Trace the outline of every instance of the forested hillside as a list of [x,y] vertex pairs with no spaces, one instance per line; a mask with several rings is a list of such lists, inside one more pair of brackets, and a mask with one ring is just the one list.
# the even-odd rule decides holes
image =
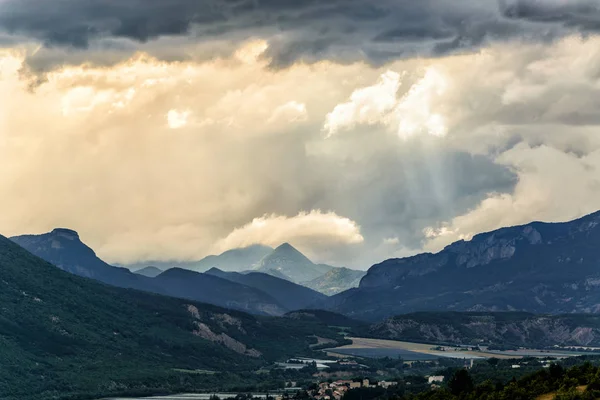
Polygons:
[[0,235],[0,399],[42,399],[99,397],[114,394],[167,392],[216,387],[224,381],[221,375],[185,373],[181,370],[226,371],[231,375],[226,381],[231,384],[238,382],[243,371],[253,371],[267,363],[294,355],[310,353],[309,344],[314,342],[314,335],[338,339],[337,332],[316,321],[297,321],[287,318],[258,317],[214,306],[109,286],[65,272],[31,254]]

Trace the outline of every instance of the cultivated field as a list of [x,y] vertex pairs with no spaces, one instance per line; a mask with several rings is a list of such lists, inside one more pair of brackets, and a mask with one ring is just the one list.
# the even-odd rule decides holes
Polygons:
[[482,351],[472,351],[456,346],[443,346],[443,350],[437,349],[436,345],[420,343],[351,337],[353,344],[332,349],[328,349],[327,352],[333,355],[351,356],[375,358],[391,357],[392,358],[402,357],[405,361],[432,360],[442,357],[449,358],[469,359],[498,358],[504,359],[519,358],[530,356],[537,357],[568,357],[578,355],[580,353],[566,352],[552,352],[537,350],[503,351],[486,352]]

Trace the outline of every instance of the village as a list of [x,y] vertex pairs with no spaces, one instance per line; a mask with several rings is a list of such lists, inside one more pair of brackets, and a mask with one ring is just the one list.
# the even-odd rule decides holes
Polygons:
[[360,381],[348,380],[340,380],[332,382],[323,382],[319,384],[317,389],[308,393],[313,398],[319,400],[341,400],[348,390],[360,388],[366,388],[381,387],[386,389],[397,384],[397,382],[382,381],[376,382],[372,382],[368,379],[358,380]]
[[[296,357],[289,359],[285,362],[276,364],[277,368],[288,370],[302,370],[308,367],[312,369],[311,375],[314,380],[309,386],[301,385],[294,381],[287,381],[284,393],[275,397],[276,400],[285,400],[300,392],[305,393],[303,397],[293,396],[295,398],[308,398],[318,400],[341,400],[350,390],[372,389],[394,390],[395,386],[402,387],[404,391],[418,388],[439,389],[445,385],[446,376],[436,373],[449,366],[458,367],[470,370],[474,367],[474,360],[447,359],[444,364],[439,364],[445,360],[434,360],[403,362],[404,367],[411,371],[408,375],[401,375],[393,372],[399,372],[380,368],[374,369],[368,365],[371,361],[346,358],[341,358],[333,360]],[[497,367],[505,371],[532,370],[536,368],[548,368],[556,360],[551,358],[545,359],[526,358],[518,359],[495,360],[499,363]],[[486,362],[480,365],[489,365]]]
[[[348,391],[355,389],[369,389],[378,388],[387,389],[400,383],[396,380],[377,380],[370,378],[358,378],[366,373],[369,367],[352,359],[339,359],[335,360],[315,359],[298,357],[290,359],[283,363],[276,363],[277,367],[288,370],[299,370],[311,366],[318,372],[313,376],[324,379],[316,383],[312,384],[309,388],[303,388],[297,387],[297,382],[287,382],[286,392],[291,393],[301,390],[305,390],[309,397],[316,400],[341,400]],[[431,375],[426,377],[428,384],[431,388],[437,388],[444,380],[444,376]],[[347,373],[346,377],[339,379],[339,375],[328,372],[334,370],[338,371],[341,369]],[[286,396],[278,396],[278,398],[283,398]]]

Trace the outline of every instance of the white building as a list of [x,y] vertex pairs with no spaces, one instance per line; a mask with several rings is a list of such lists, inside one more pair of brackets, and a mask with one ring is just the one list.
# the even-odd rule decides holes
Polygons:
[[428,378],[428,382],[429,384],[439,382],[443,382],[444,380],[444,376],[429,376]]

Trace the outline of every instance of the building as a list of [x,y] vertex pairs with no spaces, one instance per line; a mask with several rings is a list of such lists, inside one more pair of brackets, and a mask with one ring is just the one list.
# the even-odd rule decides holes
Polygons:
[[396,382],[380,381],[379,383],[378,381],[378,386],[386,389],[397,384]]
[[428,379],[428,383],[430,384],[438,382],[443,382],[445,378],[443,377],[445,376],[429,376]]
[[[294,369],[298,370],[302,369],[311,365],[311,363],[300,363],[296,361],[298,360],[289,360],[288,362],[284,363],[276,363],[276,364],[279,368],[288,369]],[[318,363],[316,365],[317,370],[325,370],[331,368],[327,365]]]
[[334,382],[333,381],[332,385],[339,386],[348,386],[353,382],[350,380],[339,380]]
[[369,379],[364,379],[362,382],[362,387],[366,387],[366,388],[370,387],[370,383]]

